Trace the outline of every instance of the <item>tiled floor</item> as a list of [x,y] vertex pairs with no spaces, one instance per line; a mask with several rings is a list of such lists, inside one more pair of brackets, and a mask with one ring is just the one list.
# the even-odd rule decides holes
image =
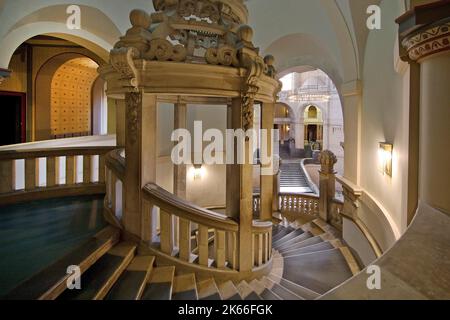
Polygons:
[[4,295],[22,281],[26,279],[64,255],[82,243],[106,225],[102,215],[103,207],[103,196],[84,196],[40,201],[4,207],[0,207],[0,296]]

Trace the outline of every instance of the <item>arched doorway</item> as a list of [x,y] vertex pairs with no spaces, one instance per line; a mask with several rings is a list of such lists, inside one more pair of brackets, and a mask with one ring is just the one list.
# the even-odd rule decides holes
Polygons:
[[322,111],[316,106],[312,105],[306,107],[304,113],[304,127],[305,135],[304,133],[305,141],[305,145],[311,146],[312,150],[323,150],[323,124],[324,124]]
[[[0,85],[0,98],[2,105],[12,106],[5,116],[11,114],[8,118],[8,124],[13,124],[17,127],[14,134],[5,134],[9,140],[1,143],[15,143],[47,140],[51,139],[82,136],[107,133],[107,102],[104,82],[98,76],[97,68],[106,62],[90,50],[72,42],[59,38],[45,35],[31,38],[19,46],[13,55],[9,64],[9,69],[13,70],[10,78]],[[5,130],[9,126],[1,125]]]

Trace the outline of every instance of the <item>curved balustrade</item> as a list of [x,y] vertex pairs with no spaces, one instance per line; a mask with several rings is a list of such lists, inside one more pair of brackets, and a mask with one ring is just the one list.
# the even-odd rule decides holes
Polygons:
[[[147,202],[145,215],[154,215],[155,211],[150,208],[155,207],[159,208],[160,229],[159,234],[159,250],[166,255],[177,258],[184,262],[196,264],[202,267],[235,270],[239,269],[238,253],[239,247],[239,224],[227,216],[210,210],[204,209],[177,197],[155,184],[148,184],[143,189],[145,202]],[[270,262],[272,257],[272,222],[266,222],[254,221],[252,230],[254,267],[261,267]],[[155,235],[149,234],[143,237],[154,241]],[[149,217],[147,221],[155,221],[154,217]]]
[[283,193],[279,195],[279,208],[281,212],[287,212],[297,214],[301,214],[309,216],[316,217],[319,215],[319,198],[318,196],[302,194],[291,194]]
[[254,220],[252,234],[253,232],[253,239],[254,265],[258,267],[263,265],[269,262],[272,256],[272,222]]
[[65,196],[99,193],[105,193],[105,155],[115,147],[101,146],[99,147],[81,147],[61,148],[31,149],[0,151],[0,205]]
[[[222,269],[227,267],[234,270],[238,269],[238,238],[239,226],[237,222],[222,214],[199,207],[177,197],[155,184],[148,184],[142,189],[148,210],[143,214],[150,215],[148,221],[155,221],[154,217],[150,217],[156,213],[152,208],[154,206],[159,208],[160,230],[159,235],[160,249],[165,255],[175,256],[185,262],[197,264],[204,267],[210,267]],[[148,240],[155,239],[156,234],[148,234],[142,236]],[[193,242],[192,233],[197,233],[197,238]],[[193,244],[197,246],[194,256]]]

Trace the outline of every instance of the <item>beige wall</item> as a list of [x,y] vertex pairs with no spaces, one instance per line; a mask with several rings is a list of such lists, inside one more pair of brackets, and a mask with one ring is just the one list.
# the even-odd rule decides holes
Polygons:
[[22,55],[21,53],[14,54],[7,69],[12,70],[11,78],[9,78],[0,85],[0,91],[4,91],[19,92],[26,93],[27,89],[27,66],[26,55],[24,51]]
[[[361,163],[361,184],[368,196],[362,199],[362,218],[372,232],[378,234],[378,239],[384,239],[382,244],[384,248],[388,248],[399,234],[406,230],[407,222],[407,209],[408,161],[409,102],[405,93],[409,91],[407,74],[398,74],[394,68],[394,49],[396,40],[397,26],[394,21],[402,12],[401,0],[385,0],[381,3],[383,15],[383,22],[382,29],[370,32],[367,44],[364,71],[363,94]],[[388,142],[394,144],[393,165],[393,177],[383,175],[379,170],[378,149],[379,142]],[[382,205],[382,210],[374,210],[370,211],[366,209],[374,207],[367,199],[372,199],[377,203]]]

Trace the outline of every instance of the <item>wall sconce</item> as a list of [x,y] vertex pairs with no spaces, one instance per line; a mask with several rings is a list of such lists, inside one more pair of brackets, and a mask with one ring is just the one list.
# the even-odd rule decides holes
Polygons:
[[379,143],[379,153],[380,169],[383,174],[392,177],[392,161],[393,149],[393,145],[388,143]]
[[193,172],[193,176],[194,180],[201,180],[204,175],[204,169],[202,165],[200,164],[194,164]]

